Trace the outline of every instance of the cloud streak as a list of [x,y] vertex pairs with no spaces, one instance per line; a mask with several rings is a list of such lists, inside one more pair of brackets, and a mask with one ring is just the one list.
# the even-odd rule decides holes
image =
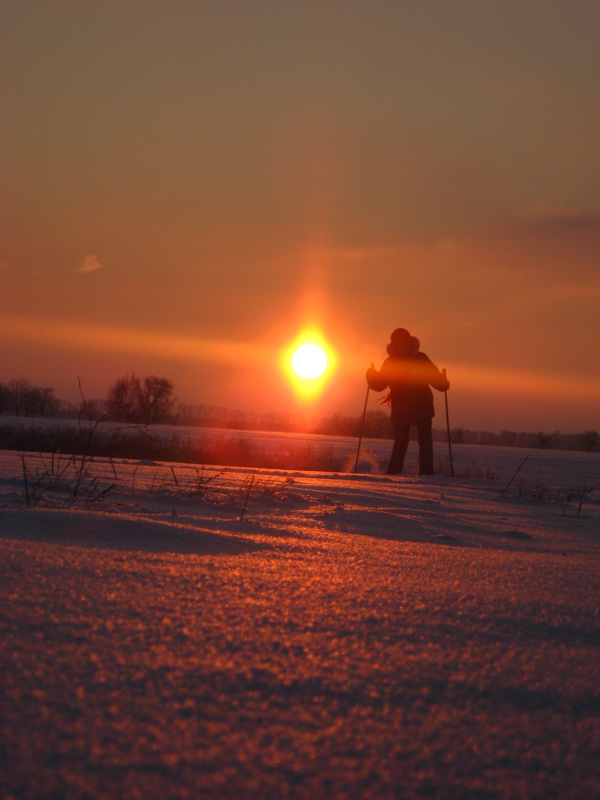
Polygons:
[[545,235],[593,235],[600,235],[600,213],[586,213],[568,209],[564,210],[541,209],[529,223],[528,228],[532,233]]
[[275,353],[273,348],[245,342],[222,340],[215,340],[160,334],[145,330],[134,330],[121,327],[87,323],[68,322],[17,315],[6,315],[0,318],[0,334],[7,340],[53,343],[73,349],[139,355],[148,355],[176,360],[216,363],[244,366],[258,359],[275,359]]
[[96,271],[103,268],[103,266],[98,259],[97,255],[86,255],[79,263],[75,271],[80,274],[85,274]]

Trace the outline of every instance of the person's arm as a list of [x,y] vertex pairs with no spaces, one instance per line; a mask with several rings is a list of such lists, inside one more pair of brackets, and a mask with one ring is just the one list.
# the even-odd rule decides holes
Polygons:
[[446,391],[450,388],[450,383],[442,372],[427,358],[428,364],[428,382],[431,386],[439,391]]
[[380,371],[376,370],[373,365],[366,371],[366,377],[369,388],[374,391],[382,391],[389,386],[389,379],[386,375],[385,365],[385,361]]

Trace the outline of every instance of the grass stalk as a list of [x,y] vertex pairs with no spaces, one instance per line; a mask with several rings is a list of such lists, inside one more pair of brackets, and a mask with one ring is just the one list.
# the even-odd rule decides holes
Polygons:
[[240,515],[239,520],[243,521],[251,491],[256,475],[254,472],[249,480],[248,485]]
[[528,459],[529,456],[526,456],[513,474],[503,490],[497,498],[497,500],[501,499],[512,483]]
[[30,500],[28,482],[28,478],[26,465],[25,460],[25,456],[23,453],[21,456],[23,472],[24,486],[26,504],[29,508],[30,504]]

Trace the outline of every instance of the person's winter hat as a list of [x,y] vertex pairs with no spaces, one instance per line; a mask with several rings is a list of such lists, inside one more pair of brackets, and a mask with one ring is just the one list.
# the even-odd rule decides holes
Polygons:
[[412,341],[411,335],[405,328],[396,328],[391,334],[390,340],[393,348],[400,351],[410,346]]

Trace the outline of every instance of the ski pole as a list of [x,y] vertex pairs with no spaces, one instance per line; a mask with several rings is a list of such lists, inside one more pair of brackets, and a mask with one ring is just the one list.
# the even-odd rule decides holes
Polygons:
[[[445,399],[445,404],[447,427],[447,437],[448,443],[450,464],[451,476],[454,477],[453,463],[451,439],[448,403],[447,390],[444,391]],[[446,380],[446,369],[442,369],[442,374]]]
[[[367,407],[369,394],[369,385],[367,388],[364,405],[357,449],[356,458],[354,468],[354,473],[358,472],[357,471],[360,450],[364,427]],[[371,367],[374,368],[374,364],[371,364]]]

